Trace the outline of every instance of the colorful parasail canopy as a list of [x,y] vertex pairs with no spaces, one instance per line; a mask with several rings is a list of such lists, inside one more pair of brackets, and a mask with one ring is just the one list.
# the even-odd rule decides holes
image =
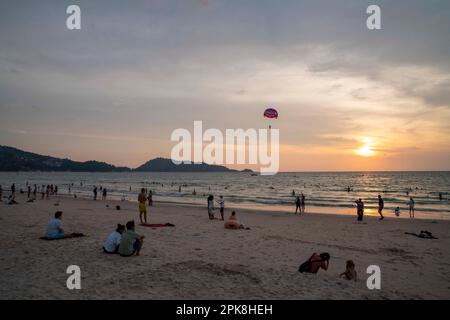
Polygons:
[[278,117],[278,113],[276,109],[272,108],[269,108],[264,111],[264,117],[272,119],[277,119]]

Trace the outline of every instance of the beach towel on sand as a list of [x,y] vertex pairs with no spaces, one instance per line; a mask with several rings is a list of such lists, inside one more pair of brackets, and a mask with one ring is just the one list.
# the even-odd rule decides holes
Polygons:
[[52,238],[45,236],[39,238],[39,239],[44,240],[50,240],[48,241],[55,240],[59,240],[73,238],[83,237],[87,236],[81,233],[73,233],[71,234],[63,236],[65,237],[59,238]]
[[140,226],[149,227],[175,227],[175,225],[170,223],[165,223],[167,224],[139,224]]
[[435,237],[434,237],[431,232],[425,231],[422,230],[419,234],[406,232],[404,233],[407,234],[415,236],[419,238],[426,239],[439,239]]

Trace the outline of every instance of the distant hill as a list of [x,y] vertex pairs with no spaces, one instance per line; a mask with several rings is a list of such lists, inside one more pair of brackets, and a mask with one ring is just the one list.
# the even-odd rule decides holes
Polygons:
[[121,172],[130,171],[131,169],[124,167],[117,167],[103,162],[93,161],[79,162],[68,159],[62,159],[49,156],[45,156],[29,152],[6,146],[0,146],[0,171],[60,171],[83,172]]
[[[126,172],[130,171],[145,172],[237,172],[224,166],[214,165],[210,165],[205,163],[199,164],[185,164],[175,165],[171,159],[157,158],[149,161],[135,169],[131,169],[127,167],[118,167],[104,162],[92,161],[80,162],[67,159],[62,159],[54,157],[41,155],[6,146],[0,146],[0,171],[47,171],[70,172]],[[252,172],[250,169],[246,169],[242,172]]]
[[171,159],[160,158],[156,158],[149,161],[134,170],[140,172],[236,172],[236,171],[223,166],[215,165],[210,165],[205,163],[197,164],[187,164],[183,163],[178,165],[174,164]]

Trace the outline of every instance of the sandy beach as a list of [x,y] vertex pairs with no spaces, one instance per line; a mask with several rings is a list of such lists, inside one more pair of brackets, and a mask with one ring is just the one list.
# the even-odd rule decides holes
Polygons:
[[[329,215],[307,213],[301,216],[279,212],[260,212],[249,210],[238,210],[238,219],[252,230],[225,230],[221,220],[208,221],[206,209],[198,206],[161,203],[156,202],[149,210],[150,223],[173,223],[176,227],[152,228],[137,226],[136,232],[147,237],[140,257],[125,258],[103,254],[101,248],[105,239],[115,228],[116,224],[138,219],[137,204],[132,202],[90,200],[59,197],[59,206],[55,206],[56,198],[26,203],[25,198],[19,194],[17,205],[0,204],[0,221],[3,231],[0,235],[0,299],[450,299],[450,221],[413,220],[389,218],[381,222],[376,217],[366,217],[366,224],[357,225],[353,216]],[[62,210],[64,227],[67,232],[81,232],[89,235],[83,238],[48,241],[38,240],[44,234],[47,223],[56,210]],[[329,269],[315,274],[300,274],[297,267],[314,253],[328,252],[331,256]],[[369,290],[366,285],[366,267],[377,264],[381,269],[381,290]],[[66,268],[70,265],[78,265],[81,269],[81,290],[68,290]],[[355,262],[359,278],[356,283],[339,278],[339,274],[345,270],[345,263],[349,258]],[[430,230],[439,240],[421,239],[403,233]],[[114,210],[116,205],[122,206],[120,211]],[[232,208],[226,208],[227,218]]]

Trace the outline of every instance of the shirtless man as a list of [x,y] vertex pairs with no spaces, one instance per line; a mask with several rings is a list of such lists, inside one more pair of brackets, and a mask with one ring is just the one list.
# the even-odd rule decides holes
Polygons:
[[[145,190],[146,189],[142,188],[140,194],[138,195],[139,209],[139,214],[141,224],[145,223],[146,225],[147,223],[147,217],[146,202],[147,198],[146,195]],[[144,216],[144,222],[142,218],[142,217]]]

